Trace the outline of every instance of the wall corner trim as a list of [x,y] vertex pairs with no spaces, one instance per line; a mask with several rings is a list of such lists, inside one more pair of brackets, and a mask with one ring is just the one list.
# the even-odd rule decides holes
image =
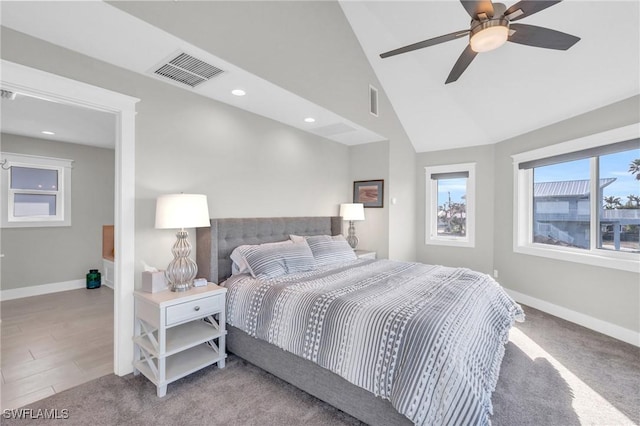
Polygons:
[[511,297],[518,302],[555,316],[625,342],[640,348],[640,332],[625,328],[615,324],[602,320],[593,317],[525,294],[506,288],[504,288]]
[[5,301],[40,295],[78,289],[86,287],[86,280],[82,279],[68,281],[44,284],[19,288],[0,290],[0,301]]

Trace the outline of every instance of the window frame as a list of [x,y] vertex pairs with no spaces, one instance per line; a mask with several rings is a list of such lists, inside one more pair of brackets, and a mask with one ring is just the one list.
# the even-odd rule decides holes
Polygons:
[[[623,141],[640,137],[640,122],[631,125],[518,154],[512,155],[513,165],[514,199],[513,214],[513,251],[517,253],[537,256],[640,273],[640,254],[600,249],[597,246],[599,227],[599,201],[597,196],[590,196],[590,245],[589,249],[556,246],[533,242],[533,168],[525,169],[518,168],[522,163],[593,148],[609,145]],[[589,157],[590,163],[590,194],[599,194],[598,167],[598,156]]]
[[[433,245],[463,247],[471,248],[475,247],[475,215],[476,211],[475,200],[476,176],[476,162],[471,163],[465,163],[445,165],[429,166],[425,166],[425,193],[426,197],[425,210],[425,245]],[[437,211],[438,205],[438,198],[437,185],[438,179],[431,179],[431,174],[446,174],[449,173],[468,173],[467,182],[467,188],[465,196],[466,226],[465,237],[461,237],[449,236],[445,237],[437,235],[437,214],[433,213]]]
[[[71,226],[71,173],[73,160],[14,153],[2,152],[1,155],[4,162],[2,169],[3,182],[1,195],[6,207],[1,210],[1,228]],[[11,189],[11,170],[13,166],[47,170],[56,170],[58,174],[58,187],[56,191],[20,189]],[[14,199],[17,194],[38,194],[56,195],[56,215],[14,216]]]

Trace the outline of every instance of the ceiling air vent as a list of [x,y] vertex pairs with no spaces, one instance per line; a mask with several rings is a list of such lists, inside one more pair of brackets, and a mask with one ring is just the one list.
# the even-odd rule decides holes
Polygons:
[[328,137],[350,132],[356,131],[356,129],[347,125],[343,123],[337,123],[311,129],[310,131],[316,134],[324,137]]
[[220,74],[225,71],[185,53],[181,53],[173,59],[161,65],[155,69],[154,73],[177,82],[187,85],[193,88],[202,83],[203,83]]
[[378,90],[372,86],[370,84],[369,86],[369,104],[370,108],[369,112],[373,115],[377,117],[378,117]]

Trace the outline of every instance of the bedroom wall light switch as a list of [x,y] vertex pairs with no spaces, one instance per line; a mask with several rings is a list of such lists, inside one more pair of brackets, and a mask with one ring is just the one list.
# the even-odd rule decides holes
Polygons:
[[498,278],[499,274],[497,269],[494,269],[494,270],[493,274],[494,278]]

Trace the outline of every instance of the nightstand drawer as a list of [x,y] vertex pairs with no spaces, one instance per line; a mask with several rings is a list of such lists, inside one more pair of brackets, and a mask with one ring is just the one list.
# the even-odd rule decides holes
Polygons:
[[166,307],[166,324],[167,326],[199,318],[209,314],[220,312],[224,307],[225,294],[223,294],[213,296],[199,299],[193,301],[187,302],[172,306]]

